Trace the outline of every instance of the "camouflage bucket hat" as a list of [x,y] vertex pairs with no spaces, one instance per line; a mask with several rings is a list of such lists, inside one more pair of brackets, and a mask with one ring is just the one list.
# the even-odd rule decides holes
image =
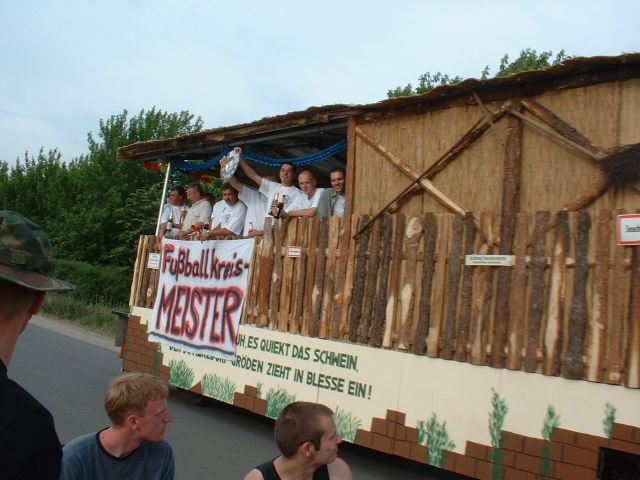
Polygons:
[[21,285],[34,290],[47,291],[74,290],[75,286],[51,276],[54,270],[54,266],[51,257],[51,243],[46,233],[37,225],[18,213],[11,211],[0,211],[0,279]]

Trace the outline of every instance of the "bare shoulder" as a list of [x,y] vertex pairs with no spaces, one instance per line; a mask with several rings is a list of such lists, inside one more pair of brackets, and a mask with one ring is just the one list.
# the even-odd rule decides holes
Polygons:
[[254,468],[244,477],[244,480],[263,480],[263,476],[261,472],[259,470]]
[[350,468],[346,462],[340,458],[335,458],[337,459],[328,465],[329,476],[331,480],[352,480],[353,478]]

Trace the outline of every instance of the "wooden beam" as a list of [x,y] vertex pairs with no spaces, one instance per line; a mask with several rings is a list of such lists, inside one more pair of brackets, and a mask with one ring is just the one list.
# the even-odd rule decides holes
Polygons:
[[468,210],[463,207],[444,193],[434,184],[430,181],[424,178],[420,179],[420,175],[414,171],[411,167],[404,162],[396,155],[385,147],[377,143],[359,127],[355,127],[356,135],[361,138],[364,142],[388,160],[400,171],[413,180],[417,180],[419,185],[429,194],[444,206],[452,212],[464,215]]
[[495,136],[499,144],[504,148],[506,144],[506,139],[503,132],[499,131],[496,126],[492,118],[496,114],[491,114],[476,92],[472,90],[472,93],[479,107],[486,122],[490,125],[491,129]]
[[[512,116],[509,120],[508,134],[505,155],[502,200],[499,254],[509,255],[513,253],[513,243],[515,232],[517,211],[519,211],[522,163],[522,140],[523,124],[519,119]],[[506,356],[505,349],[507,337],[507,329],[509,324],[510,302],[509,294],[511,286],[511,269],[503,268],[498,271],[498,279],[494,328],[492,346],[492,366],[499,368],[504,368]]]

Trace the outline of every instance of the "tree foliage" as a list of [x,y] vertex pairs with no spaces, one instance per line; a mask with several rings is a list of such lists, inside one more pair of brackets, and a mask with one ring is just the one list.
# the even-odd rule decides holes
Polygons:
[[130,266],[135,257],[135,247],[140,234],[153,233],[159,209],[159,199],[163,180],[162,175],[145,169],[137,162],[116,162],[116,152],[119,147],[137,142],[173,137],[202,130],[202,120],[188,112],[170,113],[155,108],[130,116],[126,110],[105,120],[100,120],[97,134],[88,133],[88,152],[66,164],[61,159],[61,155],[56,149],[45,152],[42,148],[35,158],[28,153],[12,167],[0,161],[0,208],[18,211],[41,225],[51,235],[57,258],[109,265]]
[[[548,68],[570,58],[563,48],[554,56],[552,51],[544,51],[538,54],[536,50],[528,48],[521,51],[519,56],[514,61],[509,61],[509,55],[506,54],[502,57],[495,77],[505,77],[523,71],[543,69]],[[463,78],[459,76],[452,77],[447,74],[439,72],[433,74],[426,72],[418,77],[418,85],[414,88],[411,83],[407,84],[404,88],[399,86],[392,90],[388,90],[387,94],[388,98],[395,98],[426,93],[440,86],[447,85],[454,85],[461,82]],[[490,71],[488,64],[481,72],[480,79],[489,79]]]

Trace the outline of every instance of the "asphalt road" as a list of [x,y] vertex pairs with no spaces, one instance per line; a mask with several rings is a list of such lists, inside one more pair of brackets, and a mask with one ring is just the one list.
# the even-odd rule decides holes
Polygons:
[[[120,373],[120,361],[114,348],[109,346],[108,339],[87,335],[68,325],[37,318],[21,336],[9,369],[9,376],[23,385],[52,412],[60,439],[64,444],[74,437],[108,426],[108,419],[102,407],[104,391],[110,379]],[[272,421],[214,401],[201,401],[190,393],[173,389],[170,395],[170,409],[174,419],[168,430],[167,439],[173,447],[176,461],[176,479],[240,479],[254,466],[278,454],[272,438]],[[356,479],[397,479],[416,480],[454,478],[443,471],[435,471],[429,467],[398,459],[365,449],[348,445],[341,448],[340,456],[349,463]]]

